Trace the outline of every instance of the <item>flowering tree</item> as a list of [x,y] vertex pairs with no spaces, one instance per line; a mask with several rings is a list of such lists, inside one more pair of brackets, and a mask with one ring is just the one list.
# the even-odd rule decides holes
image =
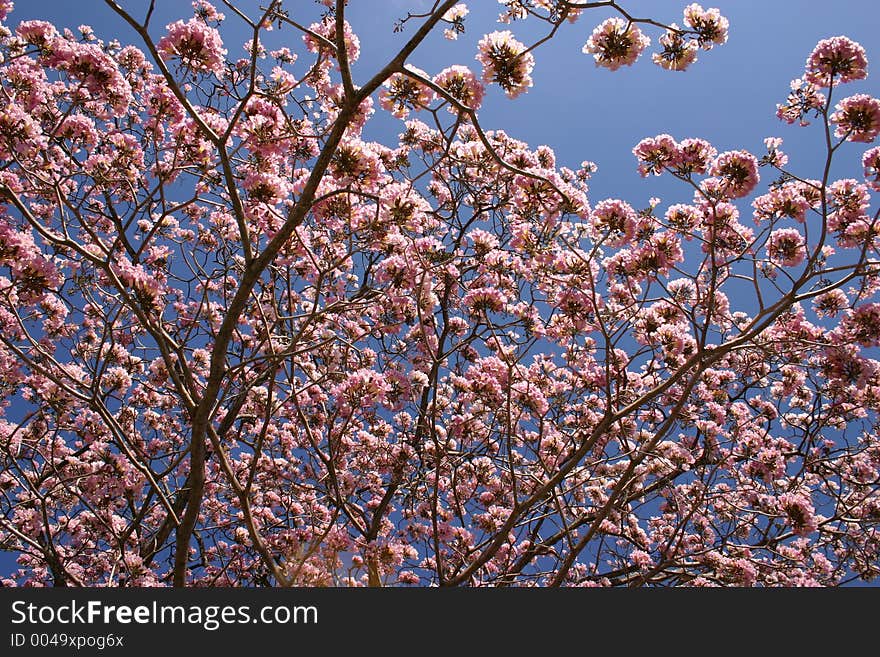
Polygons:
[[[689,4],[680,25],[636,17],[615,1],[505,0],[499,5],[509,29],[490,31],[480,42],[475,61],[422,72],[406,61],[434,30],[454,40],[466,27],[468,6],[445,0],[400,19],[398,52],[368,78],[354,79],[360,41],[347,22],[345,0],[323,0],[319,9],[288,9],[274,0],[254,16],[224,0],[222,10],[199,0],[193,16],[157,27],[151,4],[139,13],[114,0],[105,4],[130,26],[137,48],[61,30],[43,21],[10,22],[11,1],[2,0],[0,130],[0,547],[19,555],[5,585],[831,585],[878,575],[880,362],[869,357],[880,342],[880,233],[868,190],[880,190],[880,148],[856,149],[880,134],[880,100],[838,88],[866,78],[866,51],[844,36],[820,41],[777,113],[786,123],[817,123],[827,158],[790,169],[779,139],[767,139],[767,153],[719,152],[706,140],[658,135],[633,148],[640,173],[673,177],[692,195],[691,203],[638,209],[621,199],[588,199],[589,162],[574,170],[557,164],[554,153],[481,125],[478,113],[487,85],[497,85],[512,99],[528,90],[540,46],[598,7],[615,14],[593,30],[582,50],[611,71],[634,63],[659,34],[654,64],[679,72],[727,38],[728,21],[716,10]],[[403,120],[398,142],[366,142],[362,130],[377,112]],[[246,58],[228,58],[223,35],[232,23],[249,31]],[[831,179],[831,159],[863,157],[864,179]],[[545,36],[528,45],[511,32],[522,20],[546,23]],[[773,182],[758,196],[759,170]]]

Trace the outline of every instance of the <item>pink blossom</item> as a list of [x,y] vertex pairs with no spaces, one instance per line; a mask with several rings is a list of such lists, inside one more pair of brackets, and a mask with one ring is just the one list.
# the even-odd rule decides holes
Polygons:
[[681,204],[676,204],[669,207],[665,214],[665,218],[671,228],[684,235],[689,240],[693,238],[693,232],[699,224],[701,217],[699,209],[691,205]]
[[610,246],[621,246],[632,240],[635,235],[637,223],[637,216],[635,210],[626,202],[616,199],[607,199],[596,204],[590,216],[590,221],[596,238],[602,240]]
[[459,34],[464,31],[464,17],[469,13],[469,9],[465,3],[459,3],[454,6],[443,15],[443,21],[453,24],[451,28],[444,29],[444,37],[451,40],[456,40]]
[[844,291],[839,289],[835,289],[816,297],[814,301],[814,310],[819,317],[834,317],[845,308],[849,305],[849,301]]
[[661,52],[652,54],[652,61],[666,70],[685,71],[697,58],[698,45],[695,41],[686,39],[673,23],[672,30],[668,30],[664,35],[660,37],[659,42],[662,47]]
[[833,210],[828,218],[828,228],[837,234],[838,242],[841,246],[854,247],[864,242],[869,228],[869,219],[866,213],[870,203],[870,197],[868,186],[853,179],[842,179],[831,183],[828,187]]
[[[433,82],[445,90],[453,98],[464,106],[476,110],[481,106],[484,94],[484,87],[474,74],[465,66],[454,65],[445,69],[433,78]],[[457,113],[457,109],[451,104],[448,108],[450,112]]]
[[220,22],[225,20],[225,15],[217,11],[216,7],[206,0],[195,0],[192,5],[195,15],[199,18],[205,21],[213,21]]
[[801,232],[793,228],[783,228],[775,230],[771,233],[767,243],[768,256],[771,262],[780,266],[789,267],[794,267],[800,264],[806,256],[805,240]]
[[31,114],[25,111],[18,103],[9,102],[0,107],[0,158],[7,160],[13,159],[17,156],[31,157],[36,155],[47,143],[38,123]]
[[643,139],[634,147],[632,152],[639,161],[639,173],[644,177],[650,174],[659,175],[666,169],[672,167],[677,163],[679,155],[678,143],[668,134],[663,134],[652,138]]
[[694,138],[688,138],[681,141],[678,146],[678,156],[676,164],[676,172],[683,175],[688,175],[694,173],[701,174],[705,174],[716,155],[717,151],[710,143],[702,139]]
[[834,135],[840,138],[855,142],[872,142],[880,132],[880,100],[864,94],[856,94],[838,102],[835,107],[836,111],[831,116],[831,122],[838,125]]
[[[419,110],[426,108],[434,100],[434,91],[404,73],[396,73],[383,83],[383,88],[379,96],[380,106],[387,111],[391,112],[396,118],[405,119],[409,114],[410,109]],[[425,78],[429,77],[423,70],[413,67],[408,67],[412,72]]]
[[768,151],[768,155],[766,157],[766,162],[776,167],[784,167],[788,162],[788,156],[780,150],[783,140],[777,137],[768,137],[763,140]]
[[709,171],[710,175],[717,177],[721,193],[730,198],[738,198],[748,195],[757,185],[760,179],[758,172],[758,164],[756,158],[745,150],[725,152],[717,156],[712,163]]
[[603,66],[613,71],[623,66],[632,65],[650,44],[650,39],[642,33],[636,25],[615,17],[606,20],[596,27],[582,50],[586,54],[593,54],[597,66]]
[[795,533],[799,535],[808,535],[818,529],[818,521],[813,504],[809,497],[802,493],[785,493],[779,497],[779,503],[781,507],[787,515],[790,522]]
[[223,43],[219,32],[214,28],[197,19],[193,18],[185,23],[179,20],[166,26],[167,32],[158,42],[157,48],[163,59],[179,58],[182,64],[193,71],[213,73],[218,76],[223,74],[226,51],[223,47]]
[[790,84],[790,91],[785,104],[777,104],[777,117],[789,124],[799,122],[801,126],[807,126],[809,122],[806,117],[811,114],[817,114],[825,107],[826,97],[819,91],[819,87],[814,83],[800,79],[795,79]]
[[489,287],[482,287],[469,290],[462,300],[462,304],[469,309],[471,313],[478,316],[485,312],[499,312],[503,311],[506,302],[506,298],[498,289]]
[[717,8],[712,8],[705,10],[698,3],[692,3],[684,9],[684,24],[697,32],[697,43],[705,50],[711,49],[715,45],[725,44],[728,37],[729,21],[721,15]]
[[769,193],[755,198],[752,204],[754,208],[754,218],[757,223],[779,217],[791,217],[802,224],[806,219],[806,213],[812,207],[803,194],[802,186],[796,183],[786,183],[777,187],[772,188]]
[[[343,25],[343,40],[346,50],[346,54],[350,64],[358,60],[360,52],[360,39],[346,20]],[[309,30],[323,37],[335,46],[337,38],[335,18],[326,17],[323,21],[310,25]],[[335,48],[331,49],[310,34],[305,34],[303,40],[309,51],[317,53],[321,52],[335,58],[336,54]]]
[[862,164],[864,168],[864,176],[869,187],[876,191],[880,191],[880,147],[875,147],[865,152],[862,159]]
[[807,60],[805,77],[807,81],[822,87],[829,87],[834,82],[845,83],[866,78],[867,74],[867,60],[864,48],[859,44],[844,36],[838,36],[819,41]]
[[44,65],[64,72],[73,80],[77,81],[86,93],[80,93],[78,101],[91,111],[98,111],[102,118],[109,118],[102,111],[104,105],[109,105],[113,116],[119,117],[124,115],[132,101],[132,86],[121,73],[118,63],[96,43],[78,43],[66,37],[52,38],[51,44],[41,58]]
[[497,83],[505,92],[509,98],[514,98],[526,91],[533,84],[530,75],[534,67],[534,58],[531,53],[527,52],[524,44],[516,40],[509,30],[493,32],[484,36],[477,45],[479,49],[476,58],[483,66],[482,80],[486,83]]
[[849,339],[865,347],[877,347],[880,343],[880,303],[865,303],[846,313],[841,323],[841,327]]
[[30,20],[28,21],[22,21],[16,28],[16,33],[25,43],[37,46],[41,48],[49,48],[54,41],[61,36],[53,25],[49,22],[38,20]]

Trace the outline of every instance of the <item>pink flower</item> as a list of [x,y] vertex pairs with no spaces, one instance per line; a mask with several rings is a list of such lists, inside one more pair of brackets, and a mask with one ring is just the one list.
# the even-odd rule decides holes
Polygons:
[[667,168],[671,167],[678,161],[678,144],[669,134],[662,134],[655,137],[642,139],[631,151],[639,161],[638,171],[644,177],[650,174],[659,175]]
[[7,160],[13,159],[16,155],[30,157],[35,155],[44,148],[47,142],[39,124],[30,113],[26,111],[17,103],[6,101],[0,108],[0,158]]
[[451,8],[443,15],[442,20],[451,24],[451,27],[444,30],[444,37],[450,40],[456,40],[459,34],[464,32],[464,18],[469,12],[467,5],[463,3],[459,3]]
[[[432,90],[404,73],[395,73],[383,83],[383,89],[379,95],[380,106],[397,118],[404,119],[409,115],[410,109],[419,110],[426,108],[434,99],[434,94]],[[413,67],[407,67],[414,73],[427,79],[428,75],[420,69]]]
[[633,240],[636,230],[638,217],[634,209],[626,202],[615,199],[608,199],[598,202],[590,215],[590,219],[596,239],[604,239],[609,246],[621,246]]
[[864,94],[857,94],[839,101],[835,107],[836,111],[830,117],[832,123],[838,124],[834,135],[840,138],[855,142],[872,142],[880,132],[880,100]]
[[[343,30],[343,38],[349,63],[353,63],[359,58],[360,50],[360,42],[358,37],[353,31],[348,21],[344,21]],[[336,20],[327,16],[321,23],[313,23],[309,29],[313,32],[324,37],[335,46],[336,40]],[[322,52],[331,57],[336,57],[336,49],[330,49],[317,39],[307,33],[303,39],[308,50],[315,53]]]
[[465,236],[473,245],[474,251],[479,257],[499,247],[499,240],[494,234],[482,229],[473,229]]
[[671,228],[684,235],[687,240],[693,239],[693,232],[699,224],[701,220],[701,213],[695,206],[683,204],[676,204],[669,207],[665,214],[665,218]]
[[774,137],[768,137],[763,140],[765,145],[768,150],[768,154],[766,157],[766,162],[777,167],[783,167],[788,161],[788,156],[780,150],[783,141],[782,138]]
[[630,555],[630,561],[635,565],[641,569],[647,569],[653,565],[653,560],[649,554],[642,550],[634,550]]
[[166,26],[167,34],[161,38],[157,45],[158,50],[163,59],[179,58],[184,66],[194,71],[210,73],[220,76],[223,72],[226,51],[223,46],[220,34],[215,28],[210,27],[200,20],[194,18],[185,23],[180,20]]
[[632,65],[650,43],[650,39],[643,34],[636,25],[615,17],[606,20],[596,27],[582,50],[585,54],[593,54],[597,65],[616,70],[622,66]]
[[849,302],[845,292],[839,289],[835,289],[814,298],[814,310],[817,316],[822,318],[827,317],[834,317],[842,310],[848,306]]
[[527,90],[533,83],[530,74],[534,67],[534,59],[531,53],[527,53],[524,44],[514,39],[510,30],[492,32],[483,37],[478,44],[479,50],[476,58],[483,66],[482,78],[484,82],[489,83],[495,82],[504,90],[508,97],[514,98]]
[[717,150],[708,142],[704,140],[696,138],[689,138],[681,141],[678,150],[678,160],[676,163],[676,172],[685,175],[692,173],[704,174],[717,154]]
[[42,48],[48,48],[52,42],[60,36],[54,25],[45,21],[38,20],[22,21],[16,28],[16,33],[24,42]]
[[248,192],[248,197],[252,202],[272,204],[278,203],[289,195],[291,190],[289,181],[284,177],[270,172],[256,171],[250,171],[242,182],[242,188]]
[[[678,31],[674,29],[666,32],[659,40],[663,50],[659,53],[653,53],[652,58],[653,62],[665,69],[676,71],[683,71],[696,61],[698,48],[697,44],[692,40],[688,40]],[[674,23],[671,27],[676,28]]]
[[712,8],[705,10],[698,3],[692,3],[684,9],[684,23],[698,33],[697,41],[701,48],[705,50],[711,49],[714,45],[720,45],[725,43],[728,37],[729,21],[721,15],[717,8]]
[[445,13],[442,18],[445,21],[452,22],[461,19],[469,13],[469,9],[465,3],[459,3],[454,6]]
[[802,234],[794,228],[784,228],[775,230],[771,233],[767,243],[768,256],[771,262],[779,266],[794,267],[800,264],[806,256],[805,240]]
[[877,347],[880,343],[880,303],[866,303],[848,312],[841,322],[841,327],[850,341],[855,342],[865,347]]
[[862,164],[864,168],[864,176],[870,188],[876,191],[880,191],[880,147],[876,147],[867,151],[862,158]]
[[193,9],[196,16],[205,21],[215,21],[219,22],[225,20],[225,15],[216,10],[215,6],[205,0],[195,0],[192,4]]
[[869,218],[866,213],[870,202],[870,196],[867,185],[861,183],[854,179],[842,179],[829,184],[828,190],[833,209],[828,218],[828,228],[836,233],[839,245],[847,247],[854,247],[860,245],[867,238],[870,229]]
[[14,7],[14,3],[10,0],[0,0],[0,22],[6,19],[9,13],[11,13]]
[[818,522],[812,502],[808,496],[802,493],[787,493],[782,495],[778,498],[780,505],[788,516],[793,530],[797,535],[807,535],[817,530],[818,526]]
[[805,77],[807,81],[822,87],[829,87],[835,80],[842,83],[867,78],[867,60],[864,48],[859,44],[844,36],[838,36],[819,41],[807,60]]
[[785,104],[777,104],[777,118],[791,124],[799,122],[802,127],[810,123],[806,118],[809,114],[819,114],[826,102],[826,97],[820,92],[818,86],[802,79],[795,79],[790,84],[790,91]]
[[772,189],[769,193],[758,197],[753,201],[754,217],[756,223],[778,217],[790,217],[801,223],[805,221],[807,212],[811,206],[803,195],[800,183],[787,183]]
[[479,315],[486,311],[491,312],[501,312],[504,308],[507,300],[504,296],[498,289],[490,287],[481,287],[469,290],[462,300],[462,305],[467,308],[474,315]]
[[[482,103],[485,88],[472,71],[464,66],[454,65],[443,70],[433,78],[433,82],[445,90],[450,96],[463,105],[471,109],[478,109]],[[458,110],[452,104],[448,106],[449,111],[455,114]]]
[[718,177],[721,193],[730,198],[739,198],[748,195],[759,183],[758,163],[755,157],[746,151],[739,150],[722,153],[714,160],[709,171],[710,175]]
[[867,186],[854,179],[848,178],[835,181],[828,186],[828,190],[837,212],[843,213],[849,215],[863,215],[869,206],[870,202],[870,195],[868,191]]

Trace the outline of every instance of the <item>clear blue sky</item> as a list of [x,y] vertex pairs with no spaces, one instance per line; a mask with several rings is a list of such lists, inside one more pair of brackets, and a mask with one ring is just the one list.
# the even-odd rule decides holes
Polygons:
[[[870,79],[844,88],[845,96],[858,91],[880,96],[880,15],[873,0],[715,0],[702,6],[718,6],[732,24],[727,45],[701,54],[698,62],[685,73],[664,71],[650,62],[648,50],[634,66],[613,72],[598,68],[580,49],[595,25],[612,13],[605,10],[588,10],[575,25],[565,25],[556,39],[536,51],[535,87],[513,102],[496,90],[489,94],[479,117],[486,128],[500,128],[534,146],[545,143],[556,150],[560,164],[575,167],[583,160],[593,160],[600,168],[592,183],[591,201],[614,195],[642,207],[650,196],[662,196],[665,205],[690,196],[680,184],[670,186],[665,178],[643,180],[636,174],[631,149],[642,137],[668,132],[678,139],[693,135],[709,139],[719,150],[746,148],[761,155],[764,136],[782,136],[795,173],[818,178],[817,148],[822,147],[819,131],[786,125],[774,118],[776,104],[785,98],[790,80],[800,75],[806,58],[819,39],[844,33],[868,49]],[[366,80],[406,36],[392,33],[392,24],[410,8],[423,10],[431,5],[427,0],[351,0],[348,17],[361,39],[362,55],[354,70],[356,78]],[[28,18],[39,18],[72,27],[89,23],[102,38],[137,44],[137,36],[117,19],[101,0],[19,0],[9,24]],[[501,6],[494,0],[470,0],[467,33],[452,43],[438,34],[415,53],[410,62],[432,74],[455,62],[480,69],[474,58],[477,40],[487,31],[506,28],[494,22]],[[688,0],[622,0],[621,4],[635,14],[681,24],[681,12]],[[157,0],[154,35],[170,20],[191,15],[189,2],[182,0]],[[844,150],[834,173],[855,177],[864,147],[855,144]],[[372,123],[367,136],[388,143],[400,132],[401,122],[384,117]],[[310,22],[321,8],[312,0],[295,0],[285,3],[292,17]],[[533,21],[517,22],[511,28],[524,41],[546,27]],[[230,53],[239,56],[246,36],[242,30],[226,40]],[[240,4],[255,15],[260,1],[248,0]],[[300,43],[299,36],[287,30],[277,35]],[[145,0],[126,0],[125,7],[147,6]],[[660,32],[648,31],[655,45]]]

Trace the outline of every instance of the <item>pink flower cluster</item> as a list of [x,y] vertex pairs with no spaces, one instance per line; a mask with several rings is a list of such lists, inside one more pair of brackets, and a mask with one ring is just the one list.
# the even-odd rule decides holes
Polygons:
[[780,168],[786,165],[788,161],[788,157],[780,148],[782,144],[783,140],[777,137],[768,137],[764,139],[764,143],[768,150],[767,156],[764,161],[769,164],[778,168]]
[[698,46],[694,40],[686,39],[673,23],[672,30],[668,30],[664,35],[660,37],[659,42],[662,47],[661,52],[652,54],[652,61],[666,70],[685,71],[697,58]]
[[834,82],[845,83],[855,80],[867,78],[867,60],[864,48],[859,44],[844,36],[838,36],[819,41],[807,60],[805,78],[808,82],[821,87],[830,87]]
[[525,92],[533,83],[530,74],[534,67],[534,58],[530,52],[526,52],[526,46],[515,39],[509,30],[493,32],[484,36],[479,43],[476,58],[483,66],[482,80],[487,83],[497,83],[505,92],[509,98],[514,98]]
[[786,514],[794,532],[799,535],[808,535],[818,529],[818,520],[814,506],[809,496],[801,492],[785,493],[779,497],[779,505]]
[[216,29],[207,25],[203,21],[193,18],[185,23],[179,20],[166,26],[167,32],[159,41],[157,45],[158,50],[163,59],[179,58],[184,66],[195,72],[212,73],[218,76],[223,75],[226,51],[223,47],[222,38]]
[[754,217],[756,223],[782,217],[789,217],[801,223],[805,221],[807,212],[813,205],[808,199],[810,192],[808,184],[799,182],[787,182],[781,185],[772,188],[767,194],[759,196],[753,201]]
[[[483,84],[478,80],[476,76],[469,68],[459,65],[454,65],[444,69],[433,78],[433,82],[443,89],[454,99],[468,108],[476,110],[481,106],[485,91]],[[459,111],[451,104],[448,108],[450,112],[455,113]]]
[[817,85],[803,79],[797,78],[790,83],[790,92],[785,103],[777,105],[777,117],[790,125],[798,121],[802,127],[810,124],[806,117],[811,114],[817,114],[825,107],[826,97],[819,90]]
[[776,229],[771,233],[767,243],[767,250],[770,261],[778,266],[789,267],[794,267],[800,264],[806,256],[806,246],[804,237],[797,229],[791,228]]
[[841,328],[849,341],[855,342],[865,347],[877,347],[880,343],[880,303],[866,303],[848,311],[841,322]]
[[463,3],[459,3],[454,6],[443,15],[443,20],[452,26],[444,30],[444,37],[450,40],[457,40],[460,33],[464,32],[464,18],[469,12],[467,5]]
[[707,141],[696,138],[688,138],[678,142],[667,133],[650,138],[643,139],[633,149],[633,154],[639,162],[638,171],[644,177],[650,174],[659,175],[668,170],[678,176],[688,176],[692,174],[705,174],[717,151]]
[[862,164],[864,168],[864,176],[870,188],[876,191],[880,191],[880,147],[876,147],[867,151],[862,158]]
[[56,266],[43,254],[34,242],[30,231],[20,231],[0,217],[0,265],[8,266],[18,288],[18,301],[26,305],[40,301],[48,290],[57,288],[63,282],[63,276]]
[[163,292],[161,282],[140,264],[134,264],[126,258],[121,258],[113,264],[112,269],[114,273],[124,285],[130,289],[137,302],[150,311],[159,312],[162,308],[162,302],[160,298]]
[[[416,111],[426,108],[434,99],[434,92],[428,87],[404,73],[396,73],[383,83],[383,89],[379,95],[380,106],[397,118],[406,119],[411,109]],[[410,71],[422,77],[428,78],[427,73],[417,68],[409,66]]]
[[837,125],[835,135],[839,138],[854,142],[873,142],[874,138],[880,133],[880,100],[865,94],[857,94],[840,100],[835,107],[836,111],[830,117],[832,123]]
[[835,233],[839,245],[852,248],[862,245],[868,237],[871,229],[871,223],[867,211],[870,204],[870,196],[867,185],[860,183],[854,179],[840,179],[828,185],[828,194],[833,210],[829,216],[827,224],[829,229]]
[[0,109],[0,159],[11,160],[18,156],[32,157],[48,144],[39,124],[30,113],[15,102],[7,102]]
[[590,222],[595,236],[609,246],[621,246],[633,240],[636,232],[638,217],[634,209],[624,201],[616,199],[607,199],[596,204],[590,216]]
[[717,8],[711,8],[705,11],[702,6],[693,2],[684,9],[684,24],[697,32],[697,41],[699,46],[705,50],[709,50],[715,45],[720,45],[726,43],[728,36],[729,20],[722,16]]
[[39,62],[44,66],[64,72],[73,80],[77,81],[81,87],[77,94],[79,102],[93,106],[97,112],[100,105],[109,105],[113,116],[123,116],[132,101],[132,86],[121,73],[117,62],[96,43],[81,43],[75,40],[71,34],[60,35],[52,25],[43,21],[23,21],[16,29],[16,33],[24,42],[37,46],[40,50]]
[[749,194],[757,185],[760,179],[758,172],[758,161],[752,154],[742,150],[723,152],[713,161],[709,170],[710,175],[715,176],[719,191],[727,198],[740,198]]
[[582,50],[586,54],[593,54],[597,66],[605,67],[613,71],[623,66],[632,65],[650,44],[650,39],[642,33],[636,25],[620,18],[614,17],[606,20],[596,27]]
[[[343,25],[343,40],[346,50],[347,57],[350,64],[358,60],[360,52],[360,40],[346,20]],[[337,37],[335,19],[327,16],[323,21],[310,25],[309,30],[323,37],[335,45]],[[310,34],[307,34],[302,38],[309,52],[320,53],[336,58],[336,48],[331,49]]]
[[191,3],[196,17],[197,17],[205,21],[212,21],[221,22],[226,19],[223,13],[218,12],[215,6],[205,0],[196,0]]

